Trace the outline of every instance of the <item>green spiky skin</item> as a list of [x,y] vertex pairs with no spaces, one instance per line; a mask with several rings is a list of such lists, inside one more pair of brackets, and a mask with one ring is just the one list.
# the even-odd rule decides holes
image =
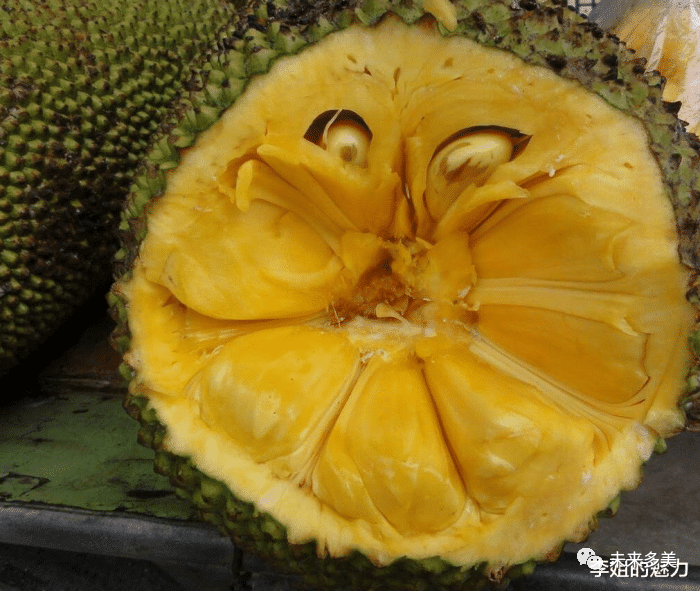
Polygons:
[[48,336],[74,310],[97,290],[107,291],[111,277],[111,259],[118,245],[115,229],[136,166],[144,157],[152,135],[190,78],[189,64],[227,34],[236,10],[233,0],[95,0],[8,0],[0,11],[0,373],[9,368]]
[[[664,79],[657,73],[645,74],[645,64],[619,42],[567,8],[564,0],[455,0],[459,25],[455,32],[441,31],[444,35],[460,35],[490,46],[513,52],[527,62],[549,68],[565,78],[575,80],[614,106],[641,119],[648,131],[649,145],[665,176],[666,191],[676,213],[680,237],[679,256],[692,270],[700,267],[700,243],[697,238],[700,216],[700,143],[677,118],[678,105],[662,102]],[[120,224],[122,247],[116,258],[116,276],[125,282],[146,232],[146,206],[164,194],[166,171],[178,165],[181,151],[192,145],[198,133],[213,124],[224,109],[235,102],[252,75],[265,74],[274,60],[300,51],[327,35],[357,23],[370,27],[389,11],[411,24],[425,16],[420,5],[408,0],[352,0],[338,4],[314,3],[313,8],[296,0],[275,0],[265,3],[255,0],[245,9],[227,51],[213,52],[198,73],[199,86],[179,104],[176,117],[155,144],[133,186]],[[509,578],[533,572],[534,561],[494,572],[483,565],[454,566],[437,557],[421,560],[402,559],[386,567],[377,567],[359,553],[340,558],[318,557],[315,540],[297,546],[287,543],[284,526],[248,502],[236,498],[224,485],[199,472],[187,458],[178,457],[167,451],[167,427],[161,423],[136,382],[124,402],[128,412],[141,423],[140,442],[156,450],[156,470],[169,476],[174,486],[197,505],[202,517],[228,533],[239,547],[268,558],[284,570],[302,574],[308,584],[335,589],[372,590],[480,589],[504,586]],[[109,299],[118,326],[113,335],[114,346],[123,353],[128,350],[130,338],[126,308],[117,280]],[[688,390],[681,404],[689,419],[700,416],[700,369],[690,369]],[[692,280],[688,299],[695,304],[700,298],[697,281]],[[616,496],[600,516],[613,515],[620,500]],[[557,559],[566,539],[551,549],[547,559]],[[689,339],[696,352],[700,354],[700,332]],[[124,364],[121,371],[128,381],[134,378],[132,369]],[[595,528],[598,516],[592,517],[590,527]]]

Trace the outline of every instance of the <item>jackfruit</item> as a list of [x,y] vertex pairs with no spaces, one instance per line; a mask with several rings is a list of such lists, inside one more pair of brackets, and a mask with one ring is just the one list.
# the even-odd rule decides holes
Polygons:
[[647,60],[647,69],[657,70],[665,77],[664,100],[679,103],[679,117],[688,123],[689,129],[697,135],[700,131],[700,89],[699,85],[700,62],[700,4],[694,0],[671,0],[665,3],[647,0],[636,0],[628,3],[627,8],[618,16],[612,12],[612,7],[606,12],[605,7],[598,7],[601,20],[605,19],[607,27],[640,56]]
[[[566,540],[582,541],[618,494],[639,484],[641,467],[661,440],[681,430],[692,399],[685,380],[694,359],[687,340],[695,330],[696,309],[685,297],[697,291],[690,268],[697,268],[698,143],[661,101],[662,83],[616,41],[558,2],[374,0],[305,10],[294,2],[254,3],[242,15],[232,48],[213,56],[200,93],[192,93],[177,131],[159,141],[134,187],[122,221],[123,239],[111,301],[119,325],[113,341],[125,355],[124,375],[131,380],[125,406],[141,422],[140,441],[156,449],[156,467],[238,544],[319,585],[337,589],[477,589],[531,571],[535,562],[555,559]],[[198,133],[191,125],[199,112],[210,117],[210,128]]]
[[82,303],[99,290],[108,291],[111,280],[111,260],[117,248],[119,215],[137,164],[142,160],[152,135],[190,77],[190,63],[228,35],[235,4],[222,0],[169,1],[131,0],[126,2],[50,0],[45,1],[11,0],[0,9],[0,265],[0,373],[15,364],[38,345]]

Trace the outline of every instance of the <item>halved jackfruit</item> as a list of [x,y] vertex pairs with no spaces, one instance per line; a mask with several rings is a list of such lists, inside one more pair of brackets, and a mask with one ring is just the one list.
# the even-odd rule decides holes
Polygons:
[[[328,12],[311,26],[294,23],[293,8],[272,18],[265,34],[246,28],[240,48],[218,59],[224,72],[241,63],[239,79],[261,70],[235,102],[180,157],[162,158],[168,174],[145,177],[125,218],[137,235],[127,239],[126,272],[114,291],[130,336],[122,341],[132,378],[128,405],[144,424],[142,440],[161,451],[157,464],[239,543],[308,575],[312,582],[353,589],[452,587],[500,579],[519,565],[554,557],[566,540],[581,540],[620,490],[634,487],[658,440],[682,429],[684,419],[679,404],[692,356],[687,345],[696,313],[686,299],[690,270],[679,261],[677,221],[696,175],[697,151],[660,103],[660,90],[650,86],[623,50],[558,4],[460,3],[393,4]],[[624,86],[601,81],[601,62],[619,71]],[[157,196],[141,215],[152,182]]]

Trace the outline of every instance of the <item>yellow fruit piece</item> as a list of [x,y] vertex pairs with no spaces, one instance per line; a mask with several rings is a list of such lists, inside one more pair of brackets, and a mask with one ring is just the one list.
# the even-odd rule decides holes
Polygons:
[[700,22],[697,5],[693,2],[674,0],[659,2],[648,0],[637,0],[612,27],[613,32],[641,57],[647,59],[649,70],[657,70],[667,79],[663,95],[665,100],[671,102],[679,101],[683,103],[678,116],[689,124],[689,130],[697,134],[700,129],[700,108],[698,78],[700,71]]
[[345,517],[369,520],[377,519],[377,511],[402,534],[439,531],[454,522],[463,510],[466,500],[462,484],[441,431],[441,427],[419,365],[402,356],[387,361],[375,356],[365,369],[327,442],[316,469],[314,490],[321,500],[326,500]]
[[[188,203],[183,199],[163,217],[155,215],[153,222],[154,233],[162,226],[164,237],[159,243],[150,242],[144,246],[142,259],[148,279],[167,287],[186,307],[215,318],[252,319],[301,315],[325,309],[343,265],[329,246],[318,233],[295,213],[263,200],[255,200],[242,212],[220,195],[218,200],[209,198],[201,205]],[[180,248],[185,241],[189,248]]]
[[213,360],[193,378],[186,390],[199,402],[203,421],[213,429],[219,429],[236,442],[258,463],[274,462],[277,477],[298,478],[303,466],[313,455],[330,423],[346,400],[346,391],[354,381],[359,370],[359,353],[340,335],[303,326],[295,326],[257,331],[235,339],[225,345]]

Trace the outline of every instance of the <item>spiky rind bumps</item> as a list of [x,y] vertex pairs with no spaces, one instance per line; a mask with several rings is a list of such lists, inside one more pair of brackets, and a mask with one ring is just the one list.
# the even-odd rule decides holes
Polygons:
[[[457,27],[441,30],[444,35],[459,35],[515,53],[528,63],[544,66],[600,95],[609,103],[644,120],[651,148],[664,174],[667,192],[676,212],[681,239],[680,256],[690,266],[697,269],[698,169],[698,145],[674,115],[675,107],[662,102],[663,78],[644,74],[644,64],[610,37],[566,8],[564,1],[461,0],[455,4]],[[356,23],[372,26],[390,11],[407,23],[414,23],[424,15],[423,7],[415,3],[373,0],[311,9],[298,2],[254,3],[242,18],[228,50],[214,54],[199,75],[199,86],[179,105],[179,123],[173,123],[159,141],[135,183],[122,220],[122,249],[118,256],[118,274],[127,282],[140,243],[147,231],[146,209],[164,193],[166,171],[178,165],[181,151],[192,145],[198,132],[210,126],[227,106],[233,103],[253,74],[266,72],[275,59],[298,52],[327,35]],[[203,517],[229,533],[238,545],[265,556],[289,570],[304,575],[308,583],[342,589],[448,589],[477,588],[505,584],[508,578],[532,571],[533,562],[498,569],[482,564],[455,566],[438,557],[422,560],[401,559],[380,569],[360,553],[338,558],[318,557],[315,540],[298,546],[287,543],[284,526],[246,501],[238,500],[225,486],[200,472],[188,459],[172,455],[164,445],[168,431],[136,389],[125,401],[128,411],[141,422],[140,440],[157,451],[156,470],[169,476],[176,487],[197,504]],[[118,349],[127,352],[130,340],[126,311],[118,282],[110,299],[120,328],[113,335]],[[684,401],[687,414],[695,412],[693,385],[698,383],[696,372],[691,371],[689,392]],[[556,558],[566,539],[551,549],[548,558]],[[131,377],[131,367],[123,366],[124,376]]]
[[190,77],[189,64],[228,34],[236,4],[225,0],[160,2],[151,0],[79,2],[56,0],[38,2],[11,0],[0,8],[0,374],[42,342],[72,311],[100,288],[108,289],[120,210],[135,168],[144,155],[155,130]]

